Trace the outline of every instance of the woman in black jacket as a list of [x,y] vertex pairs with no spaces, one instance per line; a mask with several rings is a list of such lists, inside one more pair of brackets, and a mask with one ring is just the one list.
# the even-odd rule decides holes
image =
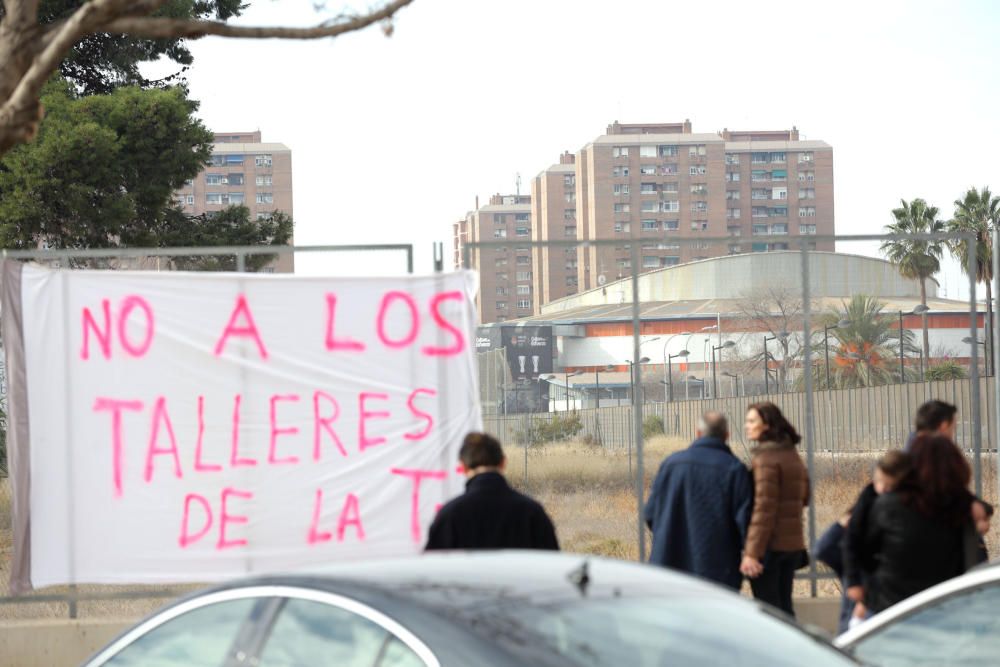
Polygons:
[[874,557],[875,568],[865,584],[864,597],[866,608],[877,613],[908,597],[936,584],[963,573],[976,562],[976,535],[971,516],[973,496],[968,489],[971,473],[968,463],[956,446],[947,437],[922,435],[913,444],[910,454],[911,469],[894,491],[881,496],[874,502],[865,535],[865,550]]

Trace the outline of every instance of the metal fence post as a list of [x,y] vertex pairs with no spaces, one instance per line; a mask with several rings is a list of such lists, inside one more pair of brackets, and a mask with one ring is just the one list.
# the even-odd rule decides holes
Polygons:
[[978,360],[978,307],[976,297],[977,271],[977,258],[978,244],[969,242],[968,246],[967,261],[967,271],[969,278],[969,289],[971,353],[970,363],[971,393],[972,412],[971,416],[972,424],[972,439],[974,462],[975,493],[978,497],[982,497],[982,462],[981,458],[982,440],[980,408],[980,390]]
[[1000,499],[1000,382],[996,375],[996,357],[1000,352],[1000,334],[997,330],[997,323],[1000,318],[998,311],[1000,304],[1000,229],[994,228],[992,234],[992,274],[993,286],[992,294],[994,301],[993,313],[995,318],[991,325],[991,332],[993,337],[994,371],[994,415],[995,431],[993,445],[995,449],[996,465],[996,475],[998,487],[998,499]]
[[638,243],[631,243],[631,263],[633,360],[632,367],[634,371],[633,399],[632,411],[636,448],[636,474],[635,485],[637,512],[638,550],[638,562],[645,561],[645,526],[643,518],[644,482],[642,416],[642,404],[643,400],[640,340],[641,327],[638,283],[639,279],[638,264],[639,260]]
[[[805,398],[805,432],[807,469],[810,481],[815,480],[814,450],[815,444],[812,369],[811,329],[810,278],[808,245],[804,240],[800,245],[802,276],[804,359],[803,363]],[[816,541],[816,521],[814,496],[808,504],[808,547],[811,554]],[[815,558],[809,558],[810,593],[812,597],[817,597],[817,572]]]

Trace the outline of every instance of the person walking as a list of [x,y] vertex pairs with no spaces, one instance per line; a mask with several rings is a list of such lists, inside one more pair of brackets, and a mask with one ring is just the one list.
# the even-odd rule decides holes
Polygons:
[[973,513],[974,496],[967,488],[972,475],[968,462],[949,438],[938,435],[919,435],[910,447],[910,470],[895,489],[878,497],[871,510],[865,537],[865,551],[873,556],[876,568],[864,583],[864,603],[868,612],[877,613],[927,588],[963,573],[978,562],[978,545]]
[[559,548],[553,523],[539,503],[511,488],[503,475],[506,463],[501,445],[497,439],[484,433],[469,433],[464,440],[458,456],[467,480],[465,493],[445,504],[432,522],[425,550],[532,549],[555,550]]
[[769,402],[753,403],[747,410],[744,427],[746,438],[756,443],[751,452],[751,464],[754,487],[754,503],[740,570],[750,579],[754,597],[780,609],[794,617],[792,602],[792,587],[795,571],[809,564],[802,524],[802,514],[810,496],[808,472],[795,447],[802,439],[775,404]]
[[697,437],[687,449],[670,455],[663,461],[655,478],[644,511],[644,518],[653,535],[649,562],[683,571],[738,590],[742,583],[739,564],[753,502],[752,480],[746,467],[732,452],[728,445],[729,429],[725,416],[718,412],[708,412],[702,416],[696,433]]

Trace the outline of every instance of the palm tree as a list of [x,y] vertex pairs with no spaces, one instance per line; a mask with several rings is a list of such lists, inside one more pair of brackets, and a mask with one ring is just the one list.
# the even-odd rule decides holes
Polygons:
[[[986,340],[987,373],[993,367],[992,330],[993,309],[992,304],[992,232],[1000,222],[1000,196],[993,196],[987,186],[980,191],[970,187],[963,199],[955,200],[955,214],[948,226],[950,231],[972,233],[975,237],[976,281],[985,283],[986,289],[987,315],[985,332]],[[967,275],[969,271],[967,258],[970,244],[970,240],[963,239],[954,241],[950,245],[951,250]]]
[[[893,316],[883,312],[885,304],[872,295],[856,294],[847,302],[842,302],[842,308],[830,310],[819,318],[820,326],[832,325],[847,320],[845,326],[830,329],[830,381],[831,387],[836,389],[880,385],[898,381],[899,329]],[[902,342],[904,354],[915,353],[917,349],[913,341],[913,333],[904,329]],[[813,374],[815,386],[826,387],[826,369],[822,365],[814,368]]]
[[[909,239],[885,241],[880,248],[888,260],[896,264],[901,275],[906,278],[920,280],[921,304],[926,307],[926,280],[939,270],[945,242]],[[941,233],[945,231],[945,223],[937,218],[939,209],[928,205],[923,199],[917,198],[908,203],[901,199],[901,207],[892,210],[895,223],[886,226],[886,231],[896,235]],[[922,313],[922,340],[924,357],[929,360],[929,341],[927,312]]]

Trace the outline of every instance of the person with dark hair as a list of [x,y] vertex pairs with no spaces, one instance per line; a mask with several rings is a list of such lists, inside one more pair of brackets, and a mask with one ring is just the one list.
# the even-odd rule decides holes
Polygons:
[[927,588],[963,573],[977,563],[978,547],[972,513],[974,497],[968,489],[971,473],[968,462],[951,440],[940,435],[919,435],[910,450],[911,467],[896,489],[879,496],[872,508],[865,534],[865,550],[873,555],[875,567],[864,586],[864,605],[870,612],[877,613]]
[[672,454],[663,461],[653,483],[644,511],[644,518],[653,535],[649,562],[687,572],[738,590],[742,583],[739,564],[753,502],[753,487],[749,472],[728,446],[729,428],[725,416],[718,412],[707,412],[701,418],[694,442],[685,450]]
[[751,465],[754,484],[754,503],[740,570],[750,579],[754,597],[780,609],[794,617],[792,602],[792,587],[795,571],[809,564],[802,525],[802,511],[809,501],[810,489],[807,470],[796,449],[801,437],[772,402],[753,403],[747,410],[744,427],[746,438],[756,443],[751,452]]
[[465,493],[445,504],[440,510],[431,525],[425,550],[526,549],[559,550],[558,542],[552,522],[541,505],[532,499],[512,489],[502,475],[506,461],[500,442],[486,433],[469,433],[465,438],[459,453],[459,459],[467,479]]
[[914,421],[914,431],[909,434],[904,448],[907,452],[918,435],[940,435],[948,438],[954,443],[956,436],[957,406],[935,399],[923,403],[918,409]]

